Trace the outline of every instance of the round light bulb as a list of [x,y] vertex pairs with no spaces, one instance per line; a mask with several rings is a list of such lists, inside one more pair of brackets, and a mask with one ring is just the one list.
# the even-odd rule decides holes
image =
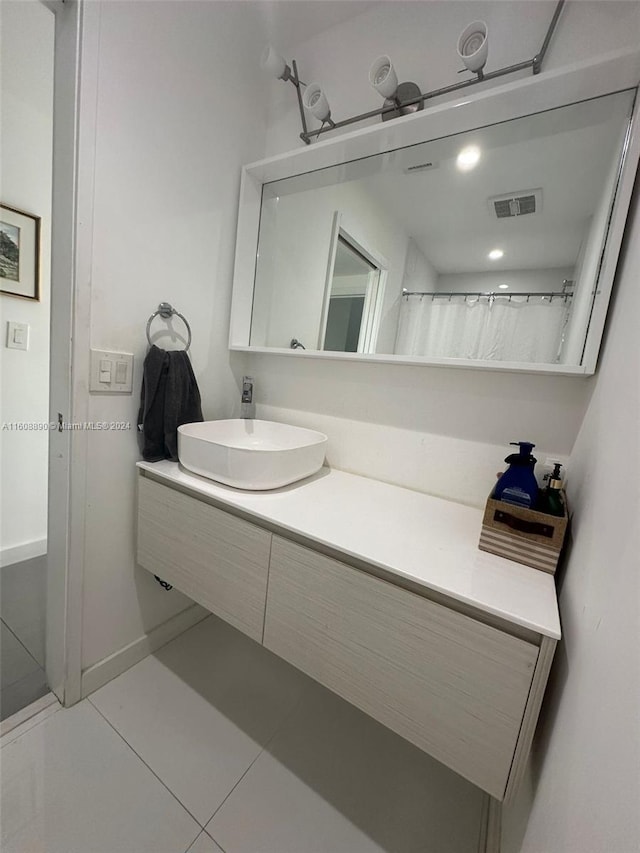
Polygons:
[[470,145],[462,149],[457,156],[456,162],[457,168],[461,171],[469,171],[477,165],[481,157],[481,151],[479,147],[474,145]]
[[496,248],[489,252],[488,257],[491,260],[496,260],[501,259],[504,255],[504,251],[500,249]]

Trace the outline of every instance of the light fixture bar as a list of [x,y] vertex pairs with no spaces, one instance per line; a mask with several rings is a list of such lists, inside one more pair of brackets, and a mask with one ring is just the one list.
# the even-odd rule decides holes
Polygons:
[[537,74],[541,71],[541,67],[552,37],[564,4],[564,0],[559,0],[556,6],[553,17],[544,39],[543,44],[540,50],[533,60],[533,73]]
[[294,84],[296,91],[300,115],[303,131],[302,136],[303,138],[308,135],[308,131],[306,122],[305,113],[302,100],[301,86],[303,85],[300,80],[298,74],[296,61],[292,60],[292,66],[293,74],[291,80]]
[[[540,73],[545,56],[562,10],[565,0],[558,0],[554,13],[540,50],[533,58],[491,72],[479,74],[475,78],[460,82],[425,93],[413,99],[402,102],[402,106],[409,106],[475,85],[479,83],[531,68],[534,74]],[[329,127],[322,127],[308,132],[303,118],[303,131],[299,137],[307,144],[321,135],[340,128],[372,118],[396,111],[398,107],[394,105],[374,110],[334,123]]]

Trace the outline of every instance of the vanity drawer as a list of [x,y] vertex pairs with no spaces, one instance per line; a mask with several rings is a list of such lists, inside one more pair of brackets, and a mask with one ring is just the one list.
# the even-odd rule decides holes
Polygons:
[[265,646],[498,799],[503,798],[538,654],[537,646],[301,546],[273,536],[264,639]]
[[271,534],[264,530],[199,500],[160,484],[147,477],[139,477],[137,559],[140,565],[170,583],[192,599],[259,642],[262,640]]

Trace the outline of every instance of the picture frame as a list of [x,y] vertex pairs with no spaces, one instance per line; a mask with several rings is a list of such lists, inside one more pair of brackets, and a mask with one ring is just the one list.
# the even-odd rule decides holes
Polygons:
[[11,296],[36,301],[40,300],[40,234],[41,218],[39,217],[0,203],[0,293]]

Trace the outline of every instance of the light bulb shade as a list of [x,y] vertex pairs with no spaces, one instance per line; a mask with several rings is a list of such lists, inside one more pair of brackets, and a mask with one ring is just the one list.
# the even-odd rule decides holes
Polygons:
[[457,47],[457,52],[467,69],[475,73],[481,71],[486,63],[488,55],[488,29],[486,23],[479,21],[474,21],[463,30],[458,40]]
[[303,97],[303,105],[314,117],[323,122],[330,118],[330,109],[328,101],[320,85],[316,83],[311,83],[306,88]]
[[287,71],[289,70],[285,59],[276,52],[271,46],[267,46],[262,53],[261,62],[261,66],[266,72],[274,77],[281,79],[287,79],[288,76]]
[[384,99],[392,99],[396,93],[398,86],[398,79],[394,68],[389,57],[385,55],[377,58],[372,64],[369,71],[369,82]]

